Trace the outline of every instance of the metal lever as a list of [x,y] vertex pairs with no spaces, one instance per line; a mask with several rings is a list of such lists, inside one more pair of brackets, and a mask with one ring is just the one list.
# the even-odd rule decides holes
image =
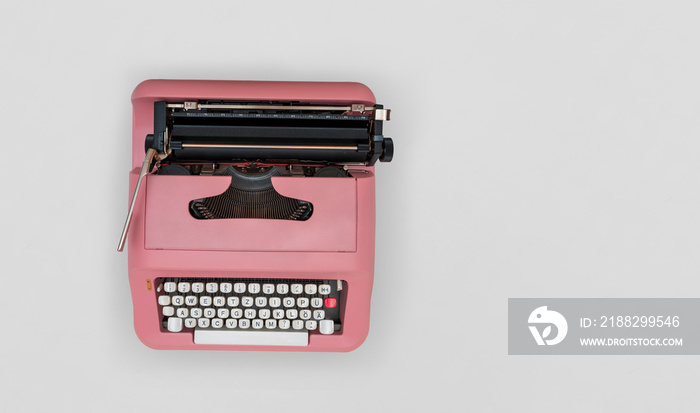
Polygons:
[[135,188],[128,212],[119,244],[117,249],[119,252],[123,251],[133,212],[143,177],[150,171],[151,165],[157,154],[156,150],[152,148],[149,148],[144,159]]

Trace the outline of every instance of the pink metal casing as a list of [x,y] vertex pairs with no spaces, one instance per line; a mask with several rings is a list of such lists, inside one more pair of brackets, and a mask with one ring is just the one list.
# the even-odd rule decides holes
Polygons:
[[[351,169],[352,178],[273,177],[273,187],[283,195],[309,201],[314,205],[314,213],[308,221],[294,221],[251,219],[197,220],[189,215],[188,204],[193,199],[223,193],[231,178],[223,176],[162,176],[150,174],[145,177],[135,207],[128,240],[128,262],[136,334],[143,343],[154,349],[178,349],[292,351],[350,351],[361,345],[369,332],[369,316],[374,264],[375,202],[374,167]],[[156,296],[156,279],[163,277],[340,279],[345,281],[341,297],[342,330],[331,335],[310,334],[307,347],[261,346],[195,345],[192,332],[170,333],[161,326]],[[356,83],[149,80],[138,85],[132,94],[133,112],[132,169],[130,173],[130,195],[133,191],[144,156],[144,141],[147,134],[153,133],[153,103],[157,101],[214,100],[297,101],[318,104],[347,105],[357,103],[372,106],[375,102],[372,92],[364,85]]]

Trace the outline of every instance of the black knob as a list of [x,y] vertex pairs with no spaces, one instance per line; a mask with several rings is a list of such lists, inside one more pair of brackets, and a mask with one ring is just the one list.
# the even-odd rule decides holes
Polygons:
[[154,136],[153,134],[149,134],[146,136],[145,143],[145,152],[149,151],[147,150],[153,147],[154,143]]
[[390,138],[384,138],[383,141],[383,148],[382,153],[379,159],[382,162],[389,162],[391,161],[393,157],[394,149],[393,140]]

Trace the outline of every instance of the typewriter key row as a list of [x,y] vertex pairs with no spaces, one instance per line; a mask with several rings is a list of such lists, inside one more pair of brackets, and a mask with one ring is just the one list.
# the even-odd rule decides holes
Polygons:
[[178,282],[172,281],[168,281],[163,284],[163,290],[167,293],[172,293],[176,292],[183,293],[206,293],[211,294],[219,292],[226,294],[233,292],[237,294],[247,293],[254,294],[262,293],[266,295],[276,294],[301,294],[312,295],[314,294],[327,295],[331,293],[331,284],[320,284],[306,282],[305,284],[299,283],[290,284],[284,283],[279,283],[275,284],[269,283],[262,284],[255,282],[250,283],[240,282],[233,283],[229,282],[215,283],[217,282],[192,282],[182,281]]
[[176,295],[172,296],[166,295],[162,295],[157,298],[160,306],[198,306],[209,307],[212,305],[216,307],[237,307],[240,305],[244,307],[265,307],[268,305],[273,308],[277,308],[282,306],[288,308],[295,307],[306,308],[310,306],[314,308],[320,308],[324,306],[331,308],[335,307],[337,300],[333,297],[329,297],[325,299],[314,297],[310,299],[306,297],[287,297],[283,298],[277,297],[270,297],[269,302],[266,297],[234,296],[225,297],[223,296],[195,296],[191,295],[185,296]]
[[334,280],[306,280],[208,279],[166,278],[157,280],[157,300],[162,316],[163,327],[170,332],[194,331],[194,341],[199,344],[308,345],[308,332],[318,332],[322,334],[331,334],[340,329],[340,294],[343,282]]

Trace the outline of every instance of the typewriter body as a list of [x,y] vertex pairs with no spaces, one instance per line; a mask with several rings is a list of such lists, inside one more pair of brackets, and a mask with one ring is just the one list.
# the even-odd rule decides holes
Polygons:
[[375,203],[374,163],[392,160],[393,142],[383,136],[382,125],[391,112],[376,104],[373,92],[360,83],[149,80],[139,84],[132,94],[133,112],[132,170],[129,175],[131,203],[119,250],[128,239],[128,265],[136,334],[143,343],[154,349],[350,351],[362,344],[368,333],[374,261]]

